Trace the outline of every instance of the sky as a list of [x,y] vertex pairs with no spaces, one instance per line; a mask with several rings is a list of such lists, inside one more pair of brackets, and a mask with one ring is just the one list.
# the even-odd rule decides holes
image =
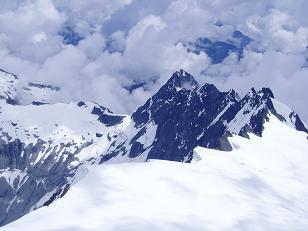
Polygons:
[[[308,119],[308,61],[308,23],[306,15],[308,0],[260,0],[256,1],[242,0],[73,0],[0,0],[0,68],[18,75],[22,83],[28,81],[55,85],[61,87],[61,97],[50,101],[90,100],[107,107],[117,113],[131,113],[156,91],[177,69],[184,69],[194,75],[200,83],[208,82],[213,83],[221,90],[236,89],[242,96],[252,88],[270,87],[276,98],[293,108],[307,123]],[[235,54],[230,54],[222,63],[214,64],[204,51],[198,54],[189,52],[183,44],[205,37],[215,41],[227,41],[235,30],[240,31],[254,40],[244,49],[243,57],[239,60]],[[68,42],[64,39],[68,31],[76,37],[75,42]],[[145,83],[133,90],[127,88],[137,82]]]

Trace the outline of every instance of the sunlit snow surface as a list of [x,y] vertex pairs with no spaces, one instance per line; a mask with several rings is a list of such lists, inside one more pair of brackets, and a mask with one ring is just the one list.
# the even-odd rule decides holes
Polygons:
[[202,159],[191,164],[155,160],[145,163],[135,163],[83,166],[78,175],[78,179],[66,195],[49,206],[37,210],[6,226],[1,229],[6,231],[21,230],[41,230],[88,230],[207,230],[308,230],[308,145],[307,134],[294,130],[271,116],[269,122],[265,124],[265,130],[262,138],[250,134],[250,140],[236,136],[230,139],[234,148],[233,152],[224,152],[200,148],[196,148],[196,160]]

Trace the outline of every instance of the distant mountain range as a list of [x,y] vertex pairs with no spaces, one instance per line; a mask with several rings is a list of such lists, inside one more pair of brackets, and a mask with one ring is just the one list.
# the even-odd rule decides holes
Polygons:
[[[61,89],[55,86],[33,83],[28,83],[24,86],[19,86],[18,77],[1,69],[0,74],[0,206],[0,225],[5,225],[36,209],[50,204],[55,200],[65,195],[74,181],[76,172],[84,163],[91,164],[118,163],[126,162],[145,161],[155,159],[185,162],[192,162],[194,155],[193,150],[199,146],[214,149],[230,151],[234,148],[228,138],[235,134],[247,138],[252,134],[262,137],[264,127],[270,116],[274,116],[281,122],[296,130],[308,133],[307,129],[297,114],[291,109],[274,98],[272,91],[266,87],[260,90],[251,89],[242,99],[233,89],[227,92],[221,92],[212,84],[199,85],[193,76],[183,70],[176,71],[167,82],[149,99],[130,116],[115,114],[108,109],[92,102],[78,102],[50,104],[48,99],[57,95]],[[21,102],[20,94],[27,99],[25,104]]]

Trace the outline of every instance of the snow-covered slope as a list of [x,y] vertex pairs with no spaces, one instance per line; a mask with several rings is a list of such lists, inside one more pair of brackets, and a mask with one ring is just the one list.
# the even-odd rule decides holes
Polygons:
[[[228,139],[233,133],[247,138],[254,135],[263,136],[263,129],[270,115],[279,120],[282,126],[286,125],[295,130],[308,132],[297,114],[291,109],[274,99],[273,93],[268,89],[264,88],[259,91],[253,89],[241,99],[235,91],[221,92],[213,85],[209,84],[199,85],[193,76],[183,70],[175,72],[167,82],[149,99],[130,116],[113,114],[110,110],[94,103],[86,102],[57,103],[53,104],[48,103],[50,97],[61,90],[57,87],[41,84],[28,83],[27,87],[21,87],[17,77],[4,71],[0,71],[0,97],[0,138],[0,226],[15,220],[25,214],[36,209],[50,204],[67,193],[78,169],[82,166],[92,163],[98,164],[132,162],[143,162],[150,159],[170,160],[182,162],[192,162],[194,154],[193,150],[198,146],[229,151],[235,148]],[[23,104],[25,94],[30,95],[30,104]]]
[[15,77],[15,75],[0,69],[0,100],[4,100],[11,103],[16,102],[16,89],[18,80],[16,75]]
[[58,98],[60,98],[61,89],[59,87],[50,85],[43,84],[39,84],[30,82],[22,83],[16,75],[1,69],[0,70],[0,100],[4,100],[10,104],[21,104],[25,105],[33,103],[34,104],[39,104],[53,102]]
[[249,140],[239,136],[229,138],[234,151],[228,152],[207,149],[199,147],[195,149],[195,160],[190,164],[157,160],[144,163],[131,163],[115,165],[85,165],[79,169],[78,179],[66,195],[49,206],[37,210],[6,226],[2,230],[10,231],[25,230],[38,230],[42,231],[55,230],[162,230],[308,230],[308,142],[306,133],[297,131],[282,123],[273,115],[269,115],[269,122],[265,123],[265,129],[261,137],[251,134]]
[[55,102],[55,99],[60,99],[61,97],[61,89],[58,87],[50,85],[31,83],[30,81],[27,85],[22,88],[23,92],[22,94],[21,103],[26,104],[32,103],[35,104]]
[[85,161],[90,161],[105,152],[118,133],[122,133],[123,125],[116,127],[125,120],[130,120],[129,117],[115,115],[107,109],[98,105],[93,103],[77,102],[66,104],[62,103],[41,105],[13,105],[0,101],[0,193],[2,200],[0,200],[0,224],[5,224],[16,219],[30,211],[50,203],[59,197],[63,196],[70,186],[71,179],[74,177],[75,172],[79,165]]

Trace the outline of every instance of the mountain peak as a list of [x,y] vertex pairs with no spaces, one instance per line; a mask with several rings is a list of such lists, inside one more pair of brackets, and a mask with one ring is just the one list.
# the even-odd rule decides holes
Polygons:
[[198,83],[191,74],[182,69],[178,70],[179,71],[174,72],[170,79],[168,80],[167,85],[172,85],[170,86],[175,87],[176,90],[179,91],[183,89],[190,90],[194,90],[199,87],[199,85]]
[[270,88],[262,88],[259,92],[258,90],[258,94],[262,96],[262,97],[269,98],[274,98],[274,95]]
[[177,74],[178,76],[182,76],[191,75],[183,69],[181,69],[177,71],[173,74]]

